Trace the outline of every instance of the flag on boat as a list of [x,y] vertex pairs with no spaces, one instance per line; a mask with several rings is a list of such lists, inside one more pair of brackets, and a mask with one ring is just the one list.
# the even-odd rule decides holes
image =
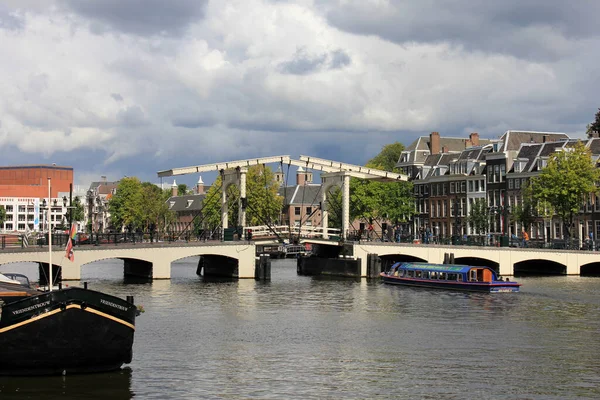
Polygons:
[[69,235],[65,251],[66,251],[65,257],[69,259],[72,263],[74,260],[73,243],[73,239],[74,239],[77,233],[76,228],[76,224],[72,224]]

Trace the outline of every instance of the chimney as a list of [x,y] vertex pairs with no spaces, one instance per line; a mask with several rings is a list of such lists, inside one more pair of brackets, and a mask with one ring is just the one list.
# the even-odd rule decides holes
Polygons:
[[448,153],[448,149],[447,146],[443,146],[441,152],[444,153]]
[[199,179],[196,185],[196,193],[199,194],[204,194],[204,184],[202,179],[200,175],[199,178]]
[[547,135],[543,135],[542,139],[542,143],[546,143],[548,138]]
[[175,180],[174,179],[172,186],[171,185],[172,192],[172,196],[175,197],[178,195],[178,187]]
[[296,184],[299,185],[304,185],[306,181],[306,177],[305,170],[301,167],[299,167],[296,174]]
[[430,137],[430,148],[431,154],[436,154],[440,153],[440,139],[439,132],[431,132]]
[[479,146],[479,134],[476,132],[474,132],[469,135],[469,139],[471,142],[473,146]]

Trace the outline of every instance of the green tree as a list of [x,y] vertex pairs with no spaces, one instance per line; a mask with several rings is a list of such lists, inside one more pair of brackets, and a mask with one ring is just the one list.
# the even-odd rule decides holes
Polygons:
[[166,202],[170,193],[161,189],[157,186],[149,182],[143,182],[141,185],[141,200],[143,205],[141,215],[141,226],[144,231],[160,231],[164,229],[165,223],[165,219],[171,221],[170,215],[174,213],[168,209],[168,205]]
[[404,145],[398,142],[397,142],[383,146],[383,147],[379,154],[367,162],[366,166],[392,172],[397,171],[395,166],[399,159],[401,154],[405,150]]
[[521,224],[524,230],[529,231],[529,229],[538,217],[538,213],[537,204],[538,202],[533,195],[532,185],[529,182],[521,186],[521,203],[513,207],[512,212],[512,219]]
[[70,217],[72,222],[77,222],[84,221],[85,219],[84,205],[82,204],[80,196],[76,196],[73,200],[72,206],[73,208],[67,211],[71,213]]
[[579,211],[585,199],[589,194],[597,193],[598,189],[596,185],[600,178],[600,170],[597,169],[592,161],[591,154],[580,141],[575,146],[566,148],[551,155],[547,167],[542,170],[540,174],[532,179],[533,195],[535,199],[548,203],[554,210],[556,214],[561,220],[567,237],[572,237],[572,226],[574,217]]
[[[246,217],[246,225],[251,226],[275,223],[279,219],[282,207],[282,198],[277,194],[279,186],[275,179],[275,175],[271,168],[259,165],[249,167],[246,178],[246,196],[247,200]],[[220,175],[207,192],[203,205],[203,219],[208,227],[214,228],[221,225],[221,197],[222,183]],[[238,226],[238,201],[240,196],[239,187],[231,184],[228,188],[228,226]]]
[[177,194],[178,196],[182,196],[188,194],[189,192],[189,190],[187,184],[182,183],[177,185]]
[[600,133],[600,107],[595,115],[595,119],[593,123],[587,125],[587,131],[588,137],[592,137],[595,133],[596,134]]
[[145,206],[143,202],[142,184],[137,177],[126,177],[121,180],[118,185],[115,193],[110,199],[108,203],[111,224],[115,229],[120,230],[124,227],[134,231],[138,229],[142,229],[144,225],[143,207]]
[[[351,178],[350,183],[350,220],[374,221],[372,220],[389,221],[395,223],[407,221],[414,212],[414,204],[412,183],[403,181],[399,182],[381,182]],[[366,163],[367,167],[393,172],[404,146],[397,142],[383,147],[381,152]],[[340,189],[334,189],[328,195],[327,205],[329,212],[329,227],[340,228],[342,217],[342,195]]]
[[5,222],[6,218],[6,211],[4,206],[0,206],[0,225],[1,225]]
[[467,218],[467,222],[473,231],[480,235],[488,233],[489,227],[489,219],[487,202],[485,199],[479,198],[474,200],[472,207]]

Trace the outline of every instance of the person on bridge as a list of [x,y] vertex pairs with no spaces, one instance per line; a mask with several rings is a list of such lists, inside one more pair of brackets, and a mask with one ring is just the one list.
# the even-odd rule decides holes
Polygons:
[[529,236],[527,232],[524,230],[522,231],[523,247],[528,247]]

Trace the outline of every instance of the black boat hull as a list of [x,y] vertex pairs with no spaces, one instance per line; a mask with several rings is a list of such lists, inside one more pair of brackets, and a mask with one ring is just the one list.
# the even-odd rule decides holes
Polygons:
[[115,370],[131,361],[135,327],[136,306],[125,300],[99,292],[77,288],[70,288],[46,293],[4,305],[0,322],[0,375],[45,375],[83,373]]

